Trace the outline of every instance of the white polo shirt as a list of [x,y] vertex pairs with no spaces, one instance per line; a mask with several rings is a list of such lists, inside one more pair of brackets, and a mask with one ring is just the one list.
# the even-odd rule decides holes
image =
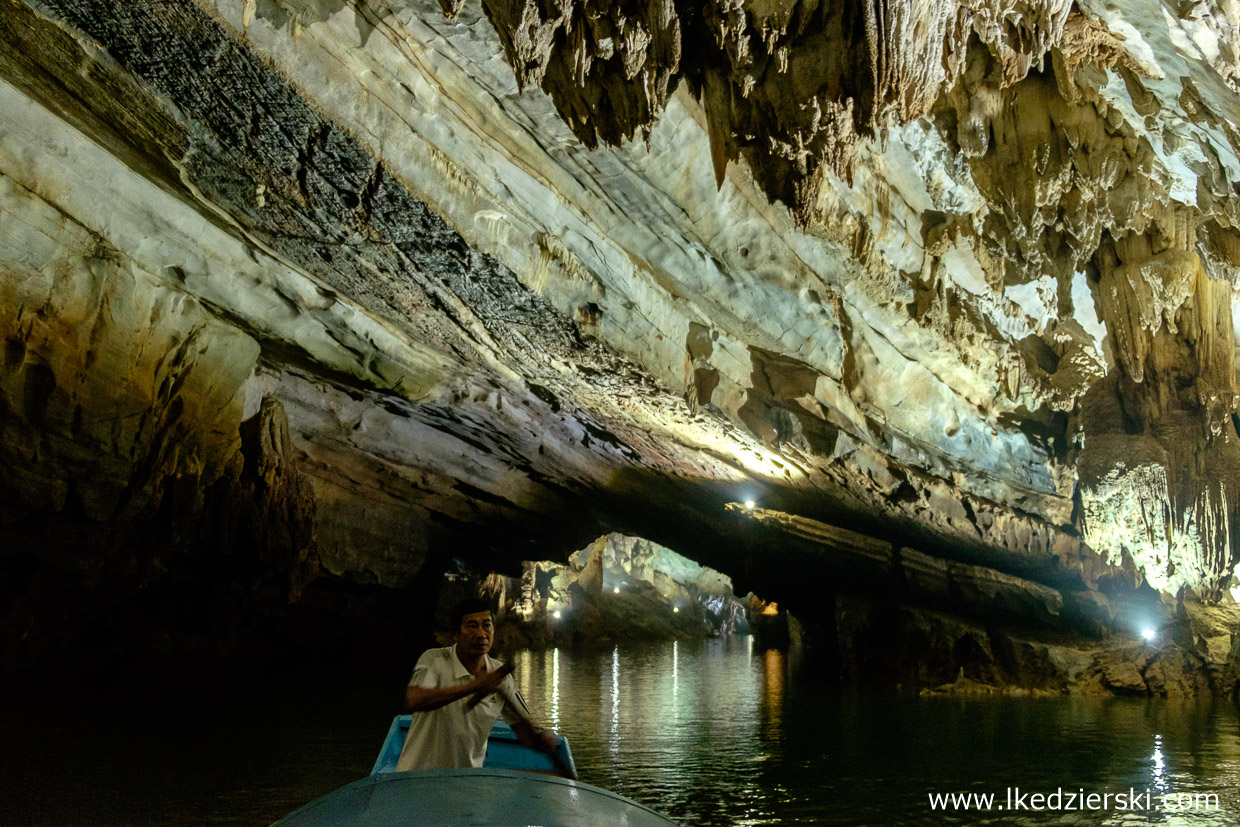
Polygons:
[[[529,719],[529,712],[516,687],[512,675],[507,675],[497,691],[486,697],[471,710],[465,709],[469,696],[428,712],[414,712],[408,734],[396,767],[400,771],[447,768],[481,767],[485,756],[488,735],[497,718],[501,716],[509,725]],[[447,687],[469,683],[474,678],[456,655],[456,646],[427,650],[418,660],[408,686],[431,688]],[[502,663],[486,655],[487,670],[499,669]],[[520,704],[520,711],[513,705]]]

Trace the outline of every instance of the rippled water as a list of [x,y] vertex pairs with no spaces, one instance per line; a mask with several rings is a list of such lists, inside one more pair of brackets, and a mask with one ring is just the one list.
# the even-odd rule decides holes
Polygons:
[[[827,824],[1160,824],[1219,825],[1240,823],[1240,719],[1233,703],[1080,699],[927,699],[891,692],[844,691],[822,685],[784,652],[756,650],[745,638],[633,646],[593,653],[525,652],[516,657],[519,681],[536,714],[569,737],[582,780],[623,793],[687,825]],[[405,668],[382,674],[330,672],[262,679],[169,676],[165,681],[83,683],[64,692],[7,697],[0,719],[8,736],[0,745],[0,822],[20,824],[263,824],[368,771],[401,691]],[[1090,812],[943,811],[931,809],[931,793],[996,793],[998,806],[1015,787],[1029,793],[1130,793],[1158,808],[1166,795],[1217,795],[1217,807],[1179,812],[1109,809]]]
[[[519,656],[524,689],[570,739],[583,778],[647,803],[688,825],[773,824],[934,824],[953,823],[1240,824],[1240,718],[1231,702],[1182,703],[1112,699],[947,699],[832,689],[803,674],[783,652],[753,650],[748,637],[706,642],[623,648],[602,654],[526,653]],[[1166,794],[1218,794],[1218,808],[1182,813],[1139,811],[1013,812],[1006,803],[1008,787],[1030,792],[1138,793],[1137,804],[1158,806]],[[1005,811],[932,811],[929,795],[954,792],[994,793]]]

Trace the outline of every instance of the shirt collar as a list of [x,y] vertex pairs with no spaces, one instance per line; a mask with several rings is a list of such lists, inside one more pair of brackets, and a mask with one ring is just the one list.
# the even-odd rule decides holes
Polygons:
[[[470,678],[474,677],[460,660],[455,643],[450,646],[453,671],[455,679]],[[484,656],[484,662],[488,670],[494,669],[497,662],[488,654]]]
[[450,647],[451,655],[451,659],[454,673],[454,677],[458,679],[471,677],[471,674],[460,659],[457,650],[457,646],[455,643]]

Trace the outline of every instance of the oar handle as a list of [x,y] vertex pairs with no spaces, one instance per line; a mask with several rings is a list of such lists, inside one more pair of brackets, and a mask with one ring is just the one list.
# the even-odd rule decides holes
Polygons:
[[[471,710],[481,703],[483,699],[500,690],[497,689],[489,692],[478,692],[468,698],[466,702],[466,709]],[[506,677],[515,671],[515,667],[512,663],[508,663],[501,666],[497,671],[501,673],[502,677]]]

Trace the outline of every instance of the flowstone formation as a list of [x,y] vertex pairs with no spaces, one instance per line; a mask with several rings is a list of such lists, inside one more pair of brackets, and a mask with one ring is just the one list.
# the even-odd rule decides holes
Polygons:
[[[0,385],[0,656],[16,666],[86,642],[81,629],[175,610],[196,575],[217,584],[234,624],[286,629],[292,615],[309,641],[346,613],[390,629],[417,616],[430,628],[428,595],[454,557],[514,576],[523,560],[559,559],[611,530],[648,538],[720,571],[803,619],[807,638],[834,651],[873,632],[927,681],[954,678],[971,648],[947,643],[924,656],[887,634],[901,606],[1047,635],[1132,638],[1146,623],[1184,631],[1197,602],[1230,604],[1236,562],[1240,441],[1233,319],[1240,276],[1240,20],[1231,0],[1031,0],[531,3],[520,0],[0,0],[0,327],[6,346]],[[1207,635],[1177,634],[1176,645],[1220,688],[1223,619]],[[253,467],[243,420],[286,421]],[[227,551],[204,550],[212,502],[248,516],[217,534]],[[76,621],[49,620],[70,595]],[[191,629],[189,609],[160,628]],[[261,592],[272,614],[239,597]]]

